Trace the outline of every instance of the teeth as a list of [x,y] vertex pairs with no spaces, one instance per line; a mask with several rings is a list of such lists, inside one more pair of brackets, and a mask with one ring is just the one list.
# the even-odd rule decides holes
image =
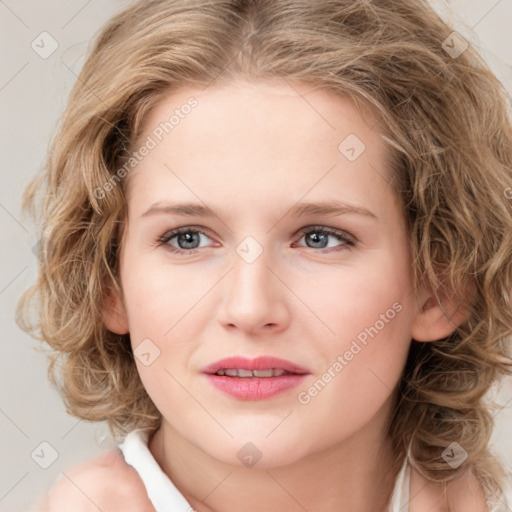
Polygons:
[[272,377],[273,375],[273,371],[275,371],[271,369],[268,369],[264,370],[254,370],[250,373],[252,374],[256,377]]
[[258,370],[236,369],[220,369],[215,373],[220,376],[224,376],[243,378],[248,378],[257,377],[262,378],[277,377],[282,375],[286,373],[284,369],[272,369]]

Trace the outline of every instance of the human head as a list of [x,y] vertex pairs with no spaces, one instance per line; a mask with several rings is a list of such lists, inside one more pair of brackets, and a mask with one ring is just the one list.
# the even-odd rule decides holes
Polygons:
[[455,472],[440,461],[438,452],[456,438],[485,474],[490,415],[480,400],[500,372],[507,370],[504,340],[511,332],[511,205],[503,193],[510,186],[511,140],[504,98],[498,82],[471,47],[454,59],[441,45],[452,32],[423,1],[394,3],[393,10],[380,2],[152,2],[133,3],[109,22],[101,32],[71,94],[65,116],[48,161],[47,196],[42,208],[45,225],[43,248],[46,252],[37,286],[42,302],[41,334],[63,361],[63,392],[72,413],[91,420],[107,419],[116,430],[125,431],[137,425],[155,429],[160,417],[139,380],[127,338],[106,330],[102,314],[105,300],[114,289],[120,294],[118,250],[126,213],[125,188],[130,180],[116,174],[126,161],[147,114],[163,95],[187,85],[227,84],[238,76],[255,80],[279,78],[313,85],[351,98],[362,109],[369,110],[378,121],[375,128],[388,144],[393,175],[390,182],[401,201],[408,232],[415,292],[422,286],[433,289],[444,308],[451,304],[469,312],[468,319],[443,340],[411,345],[390,430],[397,452],[412,446],[417,465],[433,478],[445,478]]

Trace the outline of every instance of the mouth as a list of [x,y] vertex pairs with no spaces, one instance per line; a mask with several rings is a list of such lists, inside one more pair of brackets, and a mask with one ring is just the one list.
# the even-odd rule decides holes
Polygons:
[[223,376],[243,378],[249,378],[253,377],[264,378],[278,377],[287,374],[296,374],[301,375],[310,373],[309,370],[290,361],[272,356],[261,356],[253,359],[249,359],[241,356],[234,356],[219,360],[202,368],[201,373],[216,374]]
[[308,369],[286,360],[268,356],[263,356],[252,360],[241,357],[233,357],[220,360],[205,367],[201,370],[206,376],[212,386],[226,395],[242,400],[260,400],[269,398],[286,391],[300,384],[306,376],[310,373]]
[[283,375],[292,375],[293,373],[285,371],[286,370],[275,368],[271,369],[257,370],[250,370],[242,368],[227,368],[225,369],[219,369],[214,375],[231,377],[246,378],[266,378],[279,377]]

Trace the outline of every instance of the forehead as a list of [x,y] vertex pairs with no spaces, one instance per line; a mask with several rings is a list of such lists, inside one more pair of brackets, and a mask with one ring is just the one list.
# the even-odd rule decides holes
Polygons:
[[310,200],[336,191],[357,202],[365,195],[370,198],[380,194],[379,190],[387,186],[387,170],[388,150],[376,128],[376,120],[369,111],[360,111],[350,98],[304,84],[278,80],[271,82],[236,82],[225,85],[210,85],[205,89],[189,87],[174,91],[162,97],[145,118],[141,135],[134,147],[139,148],[150,140],[152,148],[129,175],[129,200],[139,212],[149,201],[166,200],[166,195],[181,194],[180,199],[198,199],[200,193],[214,202],[229,197],[243,197],[254,206],[276,204],[284,194],[288,200],[298,200],[307,193]]
[[[247,152],[265,139],[265,154],[292,148],[296,154],[302,150],[298,145],[300,138],[307,137],[310,142],[303,150],[311,150],[313,145],[331,145],[342,137],[344,131],[350,131],[367,140],[379,139],[377,132],[371,133],[376,125],[376,119],[368,110],[360,111],[350,97],[298,82],[279,80],[253,82],[240,80],[225,85],[210,85],[204,88],[188,87],[163,95],[147,115],[143,124],[143,136],[155,132],[155,138],[180,139],[180,133],[185,137],[189,131],[193,131],[196,138],[204,144],[208,142],[218,151],[224,147],[232,148],[239,142]],[[222,145],[218,144],[220,136],[228,132],[232,135],[232,139],[224,140]],[[171,119],[171,126],[163,126],[160,135],[157,128]],[[196,103],[196,107],[188,108],[187,104],[192,97]],[[190,137],[187,142],[194,144]]]

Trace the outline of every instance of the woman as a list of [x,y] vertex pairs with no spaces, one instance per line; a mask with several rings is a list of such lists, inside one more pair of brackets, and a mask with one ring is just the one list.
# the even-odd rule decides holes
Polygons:
[[510,505],[509,477],[487,448],[493,420],[483,397],[500,375],[511,372],[508,339],[512,329],[512,204],[504,195],[512,180],[512,139],[503,88],[475,52],[422,1],[373,2],[367,1],[157,1],[131,3],[104,26],[73,90],[44,174],[27,189],[26,206],[44,189],[40,213],[45,221],[40,279],[24,300],[40,295],[40,332],[61,365],[61,390],[70,413],[92,421],[107,420],[114,434],[123,437],[120,447],[62,477],[42,506],[44,510],[196,510],[200,512],[235,510],[429,510],[500,511]]

